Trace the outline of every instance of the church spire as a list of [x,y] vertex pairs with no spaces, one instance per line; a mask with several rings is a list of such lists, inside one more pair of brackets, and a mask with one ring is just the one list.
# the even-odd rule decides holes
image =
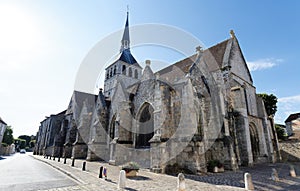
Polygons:
[[120,52],[121,54],[124,50],[128,49],[129,51],[130,47],[130,43],[129,30],[129,12],[127,9],[127,17],[125,25],[125,28],[123,33],[123,37],[121,41],[121,47]]

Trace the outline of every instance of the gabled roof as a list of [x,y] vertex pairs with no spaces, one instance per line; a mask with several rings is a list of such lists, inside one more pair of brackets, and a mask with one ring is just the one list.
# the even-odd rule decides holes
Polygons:
[[285,121],[285,123],[290,122],[299,118],[300,118],[300,113],[296,113],[289,115],[289,116]]
[[97,96],[97,95],[87,93],[76,91],[74,91],[72,96],[71,99],[70,103],[66,112],[66,115],[71,114],[72,114],[76,122],[78,122],[79,117],[83,106],[84,101],[89,111],[91,111],[94,107],[96,102]]
[[228,42],[232,39],[227,39],[222,42],[215,45],[211,47],[204,51],[207,52],[209,51],[215,59],[221,69],[222,67],[222,65],[226,49]]
[[5,125],[7,125],[2,119],[0,116],[0,123],[1,123]]

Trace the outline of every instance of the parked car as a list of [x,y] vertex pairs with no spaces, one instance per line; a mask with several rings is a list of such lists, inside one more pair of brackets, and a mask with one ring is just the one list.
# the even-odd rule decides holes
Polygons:
[[20,152],[20,154],[25,154],[26,152],[26,150],[25,149],[21,149]]

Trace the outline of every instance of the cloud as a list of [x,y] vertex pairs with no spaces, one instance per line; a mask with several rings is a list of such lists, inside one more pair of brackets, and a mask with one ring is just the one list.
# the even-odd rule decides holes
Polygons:
[[279,97],[278,102],[285,103],[291,103],[300,102],[300,95],[294,95],[296,96],[292,96],[280,98]]
[[278,123],[284,124],[284,121],[290,114],[300,112],[300,95],[293,95],[295,96],[283,97],[278,99],[278,102],[277,107],[278,111],[276,113],[275,118],[275,122]]
[[282,59],[266,58],[265,59],[261,59],[253,61],[247,61],[247,65],[248,65],[250,71],[255,71],[267,69],[271,68],[277,65],[278,65],[279,62],[283,62],[283,60]]

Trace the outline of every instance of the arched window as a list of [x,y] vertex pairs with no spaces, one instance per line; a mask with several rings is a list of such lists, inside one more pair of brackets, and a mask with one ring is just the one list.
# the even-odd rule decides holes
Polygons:
[[126,75],[126,66],[124,65],[122,65],[122,74],[125,75]]
[[109,75],[111,78],[112,76],[112,70],[110,68]]
[[109,135],[111,139],[114,139],[115,137],[115,130],[116,116],[114,115],[111,121],[109,132]]
[[106,74],[106,79],[109,79],[109,71],[107,71]]
[[150,146],[149,140],[153,137],[154,133],[154,126],[153,113],[154,109],[153,108],[149,103],[145,103],[141,109],[138,116],[138,124],[136,136],[136,145],[135,143],[136,148],[149,148]]
[[129,68],[129,77],[132,77],[132,70],[133,69]]
[[113,75],[116,75],[116,65],[114,66]]
[[135,69],[134,76],[137,80],[138,78],[138,73],[137,69]]

